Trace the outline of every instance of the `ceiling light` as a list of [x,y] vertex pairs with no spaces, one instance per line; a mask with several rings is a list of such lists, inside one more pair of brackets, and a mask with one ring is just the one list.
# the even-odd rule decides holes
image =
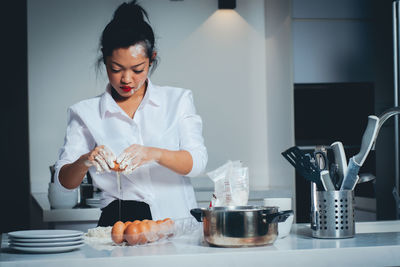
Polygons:
[[218,8],[221,9],[235,9],[236,7],[236,0],[218,0]]

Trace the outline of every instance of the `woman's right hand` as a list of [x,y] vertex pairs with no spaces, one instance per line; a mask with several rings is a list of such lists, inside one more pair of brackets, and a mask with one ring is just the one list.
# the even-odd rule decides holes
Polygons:
[[107,172],[111,172],[110,168],[114,168],[114,161],[116,160],[116,156],[114,154],[110,149],[103,145],[95,147],[92,151],[91,151],[84,156],[86,156],[85,165],[88,167],[95,166],[96,168],[96,172],[99,173]]

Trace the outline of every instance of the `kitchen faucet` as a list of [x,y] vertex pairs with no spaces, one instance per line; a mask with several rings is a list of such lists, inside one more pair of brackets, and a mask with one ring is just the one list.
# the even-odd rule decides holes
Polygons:
[[395,108],[391,108],[385,111],[378,117],[379,119],[378,129],[374,140],[373,142],[374,144],[372,150],[374,150],[375,142],[376,144],[376,139],[379,133],[379,131],[382,126],[390,117],[400,114],[400,107],[393,107]]
[[[379,120],[378,129],[376,133],[375,138],[373,141],[373,145],[372,150],[374,150],[375,149],[376,139],[383,124],[391,117],[400,114],[400,107],[394,107],[385,111],[379,116]],[[396,202],[396,208],[397,218],[400,219],[400,207],[399,186],[399,181],[400,171],[399,166],[398,157],[396,156],[395,169],[396,184],[392,192]],[[398,144],[395,144],[396,155],[398,155],[399,155],[399,149]]]

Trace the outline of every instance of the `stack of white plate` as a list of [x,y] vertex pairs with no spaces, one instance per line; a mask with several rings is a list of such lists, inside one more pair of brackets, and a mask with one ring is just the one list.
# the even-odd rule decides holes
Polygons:
[[89,198],[87,199],[86,200],[86,204],[91,207],[98,208],[99,208],[101,204],[101,200],[96,198]]
[[24,231],[17,231],[8,233],[9,241],[9,247],[15,250],[26,252],[37,253],[47,253],[62,252],[71,251],[79,248],[84,245],[83,232],[79,231],[71,230],[28,230]]

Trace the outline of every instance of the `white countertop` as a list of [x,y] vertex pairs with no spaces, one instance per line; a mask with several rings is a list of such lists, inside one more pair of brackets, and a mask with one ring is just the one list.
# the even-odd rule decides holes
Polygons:
[[354,238],[344,239],[316,239],[311,237],[310,225],[302,224],[293,225],[291,234],[287,237],[278,240],[272,245],[248,248],[221,248],[208,246],[199,235],[194,237],[175,239],[168,242],[139,247],[116,247],[112,250],[97,250],[87,245],[76,251],[54,254],[23,254],[11,251],[7,246],[6,234],[3,234],[2,247],[0,255],[0,267],[17,266],[55,266],[60,267],[65,266],[106,267],[129,266],[163,266],[188,266],[192,267],[217,266],[333,266],[400,266],[400,221],[385,221],[383,222],[372,222],[356,223],[356,234]]

